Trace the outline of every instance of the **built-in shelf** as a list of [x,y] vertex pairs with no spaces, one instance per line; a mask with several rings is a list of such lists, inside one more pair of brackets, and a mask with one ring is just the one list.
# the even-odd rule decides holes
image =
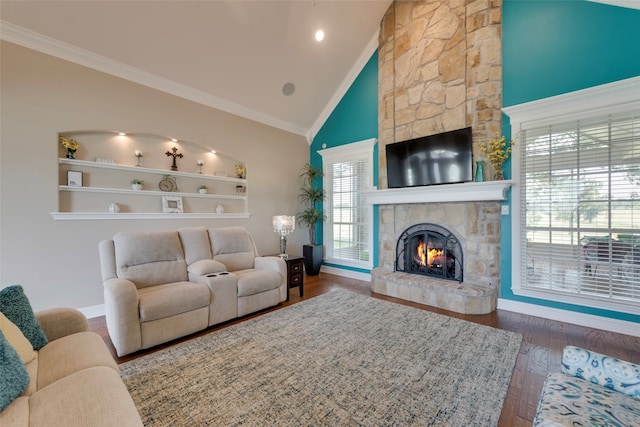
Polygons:
[[[58,162],[61,173],[61,180],[64,181],[64,172],[72,169],[86,173],[83,186],[58,185],[59,194],[65,194],[64,208],[60,207],[60,211],[51,213],[54,220],[140,220],[159,219],[163,220],[176,219],[246,219],[250,217],[248,210],[247,179],[227,176],[225,173],[211,174],[175,171],[133,165],[65,158],[59,158]],[[192,192],[178,191],[162,191],[158,189],[143,189],[137,190],[121,186],[130,180],[132,176],[140,177],[148,174],[145,180],[154,181],[153,176],[179,178],[185,179],[184,188],[193,188]],[[167,213],[157,212],[155,208],[147,203],[140,203],[143,197],[148,200],[149,196],[155,197],[170,196],[192,199],[191,212],[179,213]],[[105,205],[117,202],[114,198],[101,195],[126,195],[124,212],[112,213],[95,211],[96,200],[104,199]],[[215,212],[225,201],[231,203],[233,212],[223,213]],[[201,184],[209,185],[209,192],[201,193],[195,190]],[[118,176],[127,177],[124,181],[94,177]],[[214,201],[214,205],[208,206],[208,200]],[[89,196],[95,193],[99,196]]]
[[220,214],[216,213],[130,213],[115,213],[93,212],[52,212],[51,214],[54,220],[142,220],[157,219],[161,220],[174,219],[210,219],[214,218],[235,219],[246,219],[250,217],[250,213],[224,213]]
[[100,193],[121,194],[130,194],[138,196],[164,196],[168,195],[175,196],[180,196],[198,198],[223,199],[230,200],[246,200],[246,196],[225,195],[221,194],[209,193],[201,194],[203,193],[175,192],[166,192],[154,190],[142,190],[124,189],[112,188],[90,187],[70,186],[62,185],[58,187],[60,191],[75,192]]
[[246,179],[225,176],[189,173],[189,172],[170,171],[163,169],[157,169],[134,166],[89,161],[63,158],[59,158],[59,163],[63,164],[79,166],[126,171],[134,171],[144,173],[175,176],[222,181],[231,182],[246,185],[247,181]]
[[388,189],[364,191],[361,193],[366,203],[374,205],[420,203],[447,202],[484,201],[495,201],[506,200],[506,193],[512,184],[512,180],[502,180],[498,181],[474,182],[426,186]]

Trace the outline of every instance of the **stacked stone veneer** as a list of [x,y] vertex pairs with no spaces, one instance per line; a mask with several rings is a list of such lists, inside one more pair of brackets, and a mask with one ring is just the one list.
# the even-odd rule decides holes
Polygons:
[[[379,251],[379,267],[372,271],[372,291],[462,313],[475,314],[489,313],[496,307],[500,265],[500,204],[495,202],[465,203],[432,203],[385,205],[379,207],[380,226],[379,234],[381,245]],[[431,278],[408,273],[394,272],[397,240],[403,231],[416,224],[425,222],[438,224],[450,230],[460,241],[463,253],[463,284],[449,280]]]
[[[390,7],[382,21],[378,49],[379,67],[378,99],[379,111],[379,188],[387,188],[385,146],[391,143],[471,126],[474,140],[473,151],[475,160],[483,158],[479,146],[490,138],[501,134],[502,76],[501,31],[502,13],[502,0],[438,0],[396,1]],[[436,203],[380,206],[380,228],[379,267],[372,272],[372,287],[374,291],[460,312],[480,314],[495,309],[499,279],[500,232],[499,225],[500,202],[462,202],[458,203]],[[412,225],[423,222],[435,223],[451,229],[462,242],[465,260],[463,285],[448,281],[440,281],[393,271],[396,240],[402,231]],[[492,176],[492,170],[486,170],[487,175]]]

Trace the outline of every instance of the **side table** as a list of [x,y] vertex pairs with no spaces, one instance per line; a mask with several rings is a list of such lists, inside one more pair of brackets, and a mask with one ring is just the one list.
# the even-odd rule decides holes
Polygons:
[[[304,265],[304,257],[298,256],[290,256],[287,258],[283,258],[286,264],[287,268],[287,294],[286,301],[290,300],[289,299],[289,293],[291,288],[299,287],[300,296],[303,297]],[[279,257],[279,255],[267,255],[265,256]]]
[[301,298],[303,295],[303,283],[304,279],[303,270],[303,257],[290,257],[285,260],[287,267],[287,302],[289,299],[289,292],[290,288],[299,287],[299,291]]

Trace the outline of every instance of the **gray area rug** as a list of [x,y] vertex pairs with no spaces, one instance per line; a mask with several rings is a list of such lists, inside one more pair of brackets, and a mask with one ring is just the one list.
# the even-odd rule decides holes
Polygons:
[[120,365],[121,373],[146,426],[272,426],[276,425],[377,426],[405,425],[436,426],[491,426],[497,424],[522,338],[520,334],[512,333],[345,291],[334,291],[246,321]]

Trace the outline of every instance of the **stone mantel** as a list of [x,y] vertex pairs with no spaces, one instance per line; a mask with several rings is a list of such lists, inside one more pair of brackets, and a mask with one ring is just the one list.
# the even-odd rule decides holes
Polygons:
[[367,204],[377,205],[420,203],[451,202],[494,201],[506,200],[506,192],[512,185],[512,180],[501,180],[499,181],[473,182],[426,186],[403,188],[388,189],[364,191],[361,194]]

